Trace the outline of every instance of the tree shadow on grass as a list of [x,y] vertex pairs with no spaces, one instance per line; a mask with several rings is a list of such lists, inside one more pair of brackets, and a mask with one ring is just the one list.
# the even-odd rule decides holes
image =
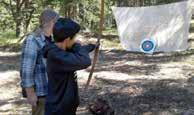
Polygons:
[[[156,64],[144,65],[137,65],[137,66],[125,64],[116,64],[116,65],[109,63],[105,62],[107,63],[105,63],[102,65],[97,65],[96,69],[95,67],[95,72],[108,71],[112,71],[126,74],[135,75],[154,75],[152,74],[156,73],[160,71],[160,69]],[[87,72],[90,72],[90,69],[87,69]]]
[[103,60],[104,62],[107,61],[117,61],[121,60],[134,61],[141,61],[147,63],[151,63],[149,62],[156,63],[163,63],[174,62],[181,61],[185,59],[194,54],[194,49],[190,49],[185,51],[179,52],[175,52],[167,53],[161,52],[157,52],[152,55],[147,55],[140,52],[131,52],[123,50],[101,50],[100,55],[100,59],[98,60]]
[[[118,72],[123,73],[134,75],[151,75],[160,71],[160,65],[158,64],[162,64],[172,62],[179,62],[184,60],[190,56],[194,54],[194,49],[193,49],[186,51],[182,52],[170,53],[156,53],[152,55],[145,55],[141,53],[129,52],[122,50],[103,50],[100,52],[99,61],[97,61],[97,66],[96,64],[95,72],[106,71],[114,71]],[[89,72],[90,71],[90,67],[86,70]],[[134,64],[129,64],[132,62]]]
[[10,43],[12,44],[8,43],[4,43],[6,44],[0,44],[0,51],[14,52],[18,52],[21,51],[21,44],[19,43]]
[[19,70],[19,63],[20,55],[18,54],[14,55],[6,56],[0,56],[0,72],[10,71],[15,70]]
[[[153,113],[149,115],[158,115],[162,112],[167,111],[171,114],[174,115],[174,114],[181,115],[186,110],[194,108],[194,95],[181,85],[184,80],[174,80],[170,79],[164,80],[148,80],[144,79],[138,80],[124,81],[120,81],[101,79],[96,79],[96,85],[94,85],[90,86],[89,90],[86,92],[82,86],[80,87],[81,103],[81,107],[87,106],[87,103],[98,97],[105,98],[115,110],[116,111],[116,115],[142,115],[147,112]],[[172,111],[175,110],[177,111]]]

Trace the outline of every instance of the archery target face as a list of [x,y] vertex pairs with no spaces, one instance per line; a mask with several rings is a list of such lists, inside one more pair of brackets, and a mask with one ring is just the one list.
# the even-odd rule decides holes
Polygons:
[[140,47],[142,52],[147,53],[153,53],[154,50],[156,45],[155,44],[154,40],[150,39],[145,39],[141,42],[141,46]]

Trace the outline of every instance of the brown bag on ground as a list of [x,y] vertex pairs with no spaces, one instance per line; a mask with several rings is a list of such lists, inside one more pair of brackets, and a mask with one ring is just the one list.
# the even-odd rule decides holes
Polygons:
[[94,115],[114,115],[114,111],[107,102],[108,101],[98,98],[96,99],[92,102],[89,104],[89,111]]

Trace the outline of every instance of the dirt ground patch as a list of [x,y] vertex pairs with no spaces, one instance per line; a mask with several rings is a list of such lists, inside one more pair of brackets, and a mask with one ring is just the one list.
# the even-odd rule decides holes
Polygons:
[[[87,106],[90,101],[97,97],[101,97],[107,100],[114,109],[115,109],[116,115],[192,115],[194,110],[194,75],[193,71],[194,67],[193,62],[193,54],[192,50],[186,52],[181,54],[165,54],[161,53],[150,56],[146,56],[142,54],[138,53],[127,52],[120,50],[103,50],[100,52],[100,56],[93,79],[88,91],[85,91],[84,88],[87,78],[90,69],[84,70],[78,72],[79,78],[79,85],[81,101],[77,114],[80,115],[91,115],[88,111]],[[19,71],[19,61],[20,53],[8,52],[0,52],[0,91],[1,95],[0,100],[0,115],[26,115],[30,114],[30,107],[22,97],[21,95]]]

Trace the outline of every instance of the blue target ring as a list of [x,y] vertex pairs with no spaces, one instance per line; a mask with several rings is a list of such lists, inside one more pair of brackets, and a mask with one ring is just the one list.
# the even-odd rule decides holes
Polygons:
[[155,49],[156,45],[155,41],[152,39],[145,39],[141,42],[140,49],[141,51],[145,53],[153,53]]

